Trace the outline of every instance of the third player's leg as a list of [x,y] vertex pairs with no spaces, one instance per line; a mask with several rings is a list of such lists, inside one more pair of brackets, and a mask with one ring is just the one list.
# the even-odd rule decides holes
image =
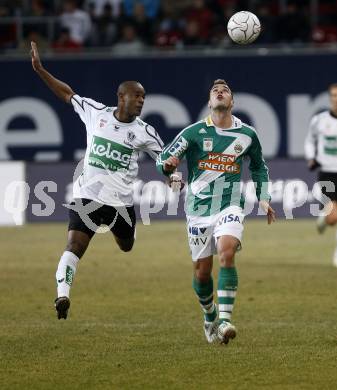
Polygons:
[[[332,226],[337,223],[337,199],[336,194],[337,178],[337,174],[332,172],[319,172],[318,179],[321,184],[321,189],[324,196],[331,200],[325,206],[318,217],[317,222],[317,228],[319,233],[323,233],[328,225]],[[333,188],[329,188],[329,192],[326,186],[328,184],[333,185]]]
[[[327,225],[333,226],[336,225],[337,221],[337,203],[336,201],[332,201],[325,207],[324,211],[326,212],[325,223]],[[336,268],[337,266],[337,244],[336,246],[333,255],[333,264]],[[321,223],[322,217],[318,217],[318,228],[321,233],[322,231],[322,225],[323,227],[325,226]],[[337,231],[336,234],[336,241],[337,239]]]
[[325,206],[325,210],[327,213],[325,220],[327,224],[332,226],[336,224],[337,222],[337,203],[336,201],[332,201]]

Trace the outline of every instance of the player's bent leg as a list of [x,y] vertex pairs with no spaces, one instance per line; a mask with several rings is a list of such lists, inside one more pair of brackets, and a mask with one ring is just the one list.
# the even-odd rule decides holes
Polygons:
[[133,206],[129,207],[113,208],[118,213],[116,219],[114,214],[113,217],[113,222],[110,227],[111,232],[112,232],[119,247],[122,251],[127,252],[131,251],[135,242],[136,215]]
[[217,331],[218,325],[216,320],[217,314],[216,306],[214,302],[213,291],[213,281],[212,274],[213,260],[213,256],[209,256],[204,258],[199,259],[193,262],[194,269],[193,288],[196,294],[204,314],[204,330],[205,336],[208,342],[212,343],[217,340]]
[[240,244],[239,239],[233,236],[227,235],[217,237],[217,247],[220,265],[218,277],[218,291],[217,289],[218,296],[219,322],[218,336],[221,343],[227,344],[229,340],[235,338],[236,334],[236,329],[231,323],[231,318],[238,285],[238,277],[235,265],[235,254]]
[[128,252],[132,250],[135,241],[134,237],[129,238],[125,239],[120,238],[115,235],[114,235],[116,242],[121,250],[125,252]]
[[67,318],[68,312],[70,305],[69,294],[70,296],[70,289],[72,285],[76,271],[77,265],[79,260],[84,254],[89,244],[91,237],[86,233],[74,230],[70,230],[68,233],[68,240],[66,248],[60,259],[56,273],[57,289],[57,297],[55,301],[55,306],[57,313],[58,319]]

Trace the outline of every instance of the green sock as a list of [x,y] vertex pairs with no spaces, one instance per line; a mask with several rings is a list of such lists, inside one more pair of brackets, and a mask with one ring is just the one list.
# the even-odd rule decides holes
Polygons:
[[202,283],[194,277],[193,282],[193,287],[195,291],[198,298],[200,304],[204,313],[204,319],[208,322],[212,322],[216,319],[217,315],[216,307],[213,300],[213,280],[211,276],[208,282]]
[[238,278],[237,271],[235,267],[229,268],[225,268],[221,267],[219,271],[218,278],[218,290],[217,292],[218,296],[219,316],[219,322],[221,323],[225,321],[230,323],[234,304],[238,283]]

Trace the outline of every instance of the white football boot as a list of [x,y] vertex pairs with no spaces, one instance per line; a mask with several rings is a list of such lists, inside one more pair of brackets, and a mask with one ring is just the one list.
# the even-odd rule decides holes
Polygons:
[[208,342],[208,343],[212,343],[218,340],[218,323],[216,319],[215,321],[211,322],[204,321],[204,330],[205,336]]
[[228,343],[230,339],[234,339],[236,336],[236,328],[230,323],[225,321],[221,323],[218,328],[218,340],[219,338],[221,344],[228,344]]

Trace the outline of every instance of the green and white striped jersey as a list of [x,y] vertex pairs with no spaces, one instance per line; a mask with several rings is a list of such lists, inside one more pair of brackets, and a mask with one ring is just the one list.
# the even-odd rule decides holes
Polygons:
[[163,149],[157,160],[157,168],[163,173],[163,162],[172,155],[181,159],[186,156],[188,171],[188,186],[185,209],[187,215],[193,215],[206,216],[213,215],[232,205],[243,206],[243,200],[241,196],[240,185],[243,160],[246,155],[251,159],[249,167],[253,180],[256,185],[256,193],[259,200],[271,200],[268,191],[268,169],[263,158],[261,146],[256,132],[254,128],[243,123],[236,117],[232,115],[232,127],[228,129],[217,128],[213,123],[210,116],[183,129],[171,143]]

